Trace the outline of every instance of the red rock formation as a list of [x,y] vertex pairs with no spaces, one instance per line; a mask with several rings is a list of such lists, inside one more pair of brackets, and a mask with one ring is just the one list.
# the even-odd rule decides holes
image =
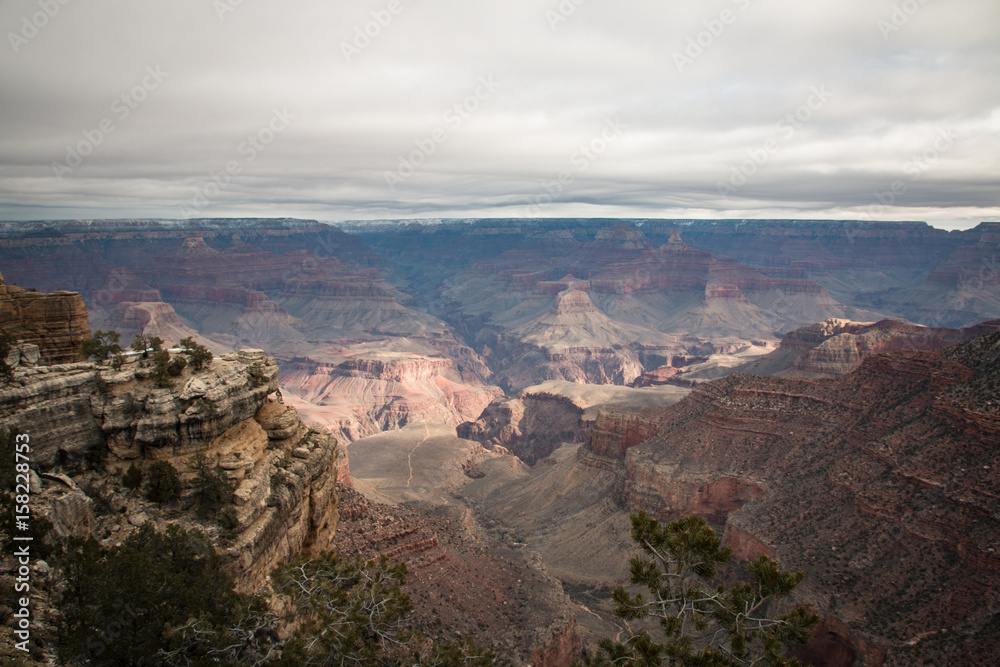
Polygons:
[[645,370],[639,358],[705,354],[748,345],[748,340],[775,341],[775,332],[836,314],[856,316],[866,312],[840,305],[821,285],[805,279],[765,272],[685,246],[675,229],[666,244],[656,248],[634,227],[599,228],[590,243],[566,243],[563,248],[536,247],[527,243],[477,265],[454,279],[442,295],[469,324],[471,337],[490,349],[499,384],[513,391],[551,378],[594,383],[630,383]]
[[989,321],[975,326],[959,329],[925,327],[891,320],[883,320],[876,323],[861,323],[844,320],[831,319],[826,321],[798,329],[789,333],[775,352],[738,368],[742,371],[765,376],[794,377],[835,377],[856,369],[863,359],[871,355],[900,350],[932,350],[970,340],[1000,329],[1000,320]]
[[651,371],[645,372],[633,381],[632,386],[637,387],[659,386],[668,384],[671,378],[679,372],[678,368],[671,366],[661,366]]
[[658,434],[660,429],[657,417],[661,411],[654,410],[636,411],[621,407],[617,409],[607,409],[599,411],[598,416],[587,437],[586,446],[589,450],[600,456],[623,460],[626,450],[639,444]]
[[340,487],[340,521],[336,548],[342,555],[369,558],[390,554],[408,564],[407,584],[404,589],[414,602],[414,609],[405,621],[422,630],[431,640],[473,638],[479,645],[494,649],[498,665],[539,665],[547,667],[566,667],[582,657],[582,644],[577,632],[573,606],[558,582],[551,578],[523,551],[496,544],[490,536],[482,532],[466,509],[442,508],[431,513],[407,506],[390,507],[367,501],[356,492]]
[[450,358],[388,353],[366,356],[358,349],[359,355],[337,363],[323,363],[304,357],[296,357],[284,362],[281,380],[286,392],[308,405],[295,404],[309,419],[325,425],[345,441],[349,442],[386,430],[396,429],[410,422],[424,420],[443,424],[456,425],[474,418],[502,392],[497,388],[484,386],[479,381],[465,381]]
[[[962,664],[962,656],[984,655],[980,647],[1000,645],[997,629],[981,611],[1000,601],[1000,499],[995,492],[1000,484],[1000,332],[955,347],[923,352],[905,351],[868,357],[857,370],[834,380],[767,379],[738,373],[697,387],[690,396],[657,416],[658,434],[634,446],[624,419],[618,441],[625,450],[625,463],[607,467],[620,472],[619,498],[631,508],[645,508],[667,518],[698,510],[726,528],[730,541],[745,555],[770,551],[787,567],[807,572],[800,599],[848,629],[832,631],[839,639],[826,641],[833,665],[852,651],[863,664],[880,664],[885,655],[897,663]],[[591,450],[581,461],[604,458]]]
[[190,337],[203,344],[208,343],[208,347],[219,353],[226,351],[221,346],[203,338],[194,330],[184,324],[170,305],[163,302],[146,301],[148,302],[119,302],[110,314],[98,328],[115,330],[121,333],[123,343],[128,344],[139,333],[158,337],[168,344],[175,343],[185,338]]
[[39,363],[46,365],[69,363],[79,360],[79,351],[83,341],[90,337],[86,307],[78,292],[60,291],[45,294],[6,284],[0,274],[0,330],[20,341],[38,346],[40,353]]
[[491,450],[500,447],[509,451],[531,466],[547,456],[564,443],[582,442],[587,434],[583,419],[584,410],[567,397],[537,391],[531,392],[525,391],[520,397],[491,403],[476,420],[460,424],[457,429],[458,437],[479,442]]

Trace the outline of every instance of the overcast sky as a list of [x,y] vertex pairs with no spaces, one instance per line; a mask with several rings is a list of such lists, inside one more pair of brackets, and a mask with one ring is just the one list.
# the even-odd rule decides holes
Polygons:
[[388,0],[269,2],[263,0],[8,0],[0,4],[0,219],[135,217],[286,216],[334,220],[376,218],[558,216],[817,218],[927,221],[939,227],[963,228],[1000,217],[1000,3],[995,0]]

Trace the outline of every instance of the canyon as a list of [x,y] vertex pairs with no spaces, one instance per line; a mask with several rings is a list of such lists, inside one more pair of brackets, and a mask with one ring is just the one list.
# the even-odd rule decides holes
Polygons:
[[[0,392],[0,421],[36,425],[40,466],[73,482],[42,478],[59,530],[112,540],[134,527],[129,517],[167,520],[145,501],[122,494],[114,479],[130,464],[168,460],[188,472],[195,451],[210,452],[238,482],[239,534],[227,553],[246,590],[291,552],[332,547],[346,554],[390,554],[411,564],[410,592],[426,605],[421,620],[441,638],[473,637],[506,651],[510,664],[564,665],[624,626],[612,615],[607,591],[628,579],[628,512],[642,508],[666,520],[694,512],[706,516],[743,560],[764,552],[808,575],[797,597],[825,619],[801,657],[816,665],[988,664],[1000,649],[993,621],[998,607],[995,554],[997,435],[1000,223],[950,233],[919,223],[563,219],[326,224],[295,220],[96,221],[0,223],[0,328],[14,330],[16,386]],[[80,342],[97,329],[158,336],[170,342],[191,336],[218,354],[209,372],[186,371],[173,390],[155,387],[147,368],[131,358],[119,372],[75,357]],[[91,453],[106,448],[115,474],[86,472]],[[104,517],[87,499],[105,497],[116,512]]]
[[[983,223],[971,230],[949,233],[923,224],[803,221],[589,220],[462,220],[419,223],[350,223],[334,226],[301,219],[151,220],[0,223],[0,261],[9,283],[44,291],[77,289],[90,311],[92,328],[120,330],[128,338],[141,331],[172,340],[190,336],[220,354],[244,347],[261,348],[280,362],[287,399],[342,439],[351,440],[428,418],[455,425],[473,420],[502,391],[508,395],[549,380],[622,385],[655,380],[710,356],[774,349],[791,330],[832,319],[875,323],[887,318],[935,327],[963,328],[1000,315],[997,256],[1000,234],[998,223]],[[405,388],[392,377],[428,373]]]
[[509,527],[545,557],[562,579],[594,590],[624,575],[595,565],[601,552],[621,553],[623,536],[605,521],[619,522],[628,511],[643,509],[665,520],[696,513],[710,519],[741,560],[764,553],[807,575],[797,598],[826,619],[801,657],[819,665],[990,664],[1000,647],[994,620],[1000,603],[998,568],[997,446],[1000,442],[1000,333],[994,332],[968,342],[928,351],[903,350],[870,356],[855,370],[834,379],[768,378],[739,373],[699,385],[671,408],[608,406],[601,408],[584,444],[561,448],[546,465],[502,481],[476,480],[460,492],[475,502],[479,512]]

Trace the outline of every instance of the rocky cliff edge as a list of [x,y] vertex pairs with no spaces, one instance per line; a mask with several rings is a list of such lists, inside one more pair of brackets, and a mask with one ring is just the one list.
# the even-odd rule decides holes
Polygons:
[[[108,544],[121,542],[134,528],[147,521],[193,525],[210,535],[225,553],[241,590],[257,589],[276,564],[302,550],[331,548],[338,517],[336,491],[338,451],[336,442],[327,433],[306,428],[294,410],[278,402],[277,364],[259,350],[245,350],[214,359],[205,369],[194,373],[189,366],[166,387],[159,386],[149,360],[130,358],[119,371],[91,362],[16,368],[13,384],[0,389],[0,428],[12,427],[30,436],[38,504],[36,513],[47,513],[60,536],[91,534]],[[195,517],[192,483],[199,454],[233,483],[234,491],[229,503],[230,527],[223,529],[214,516],[202,521]],[[133,464],[145,474],[158,461],[168,461],[180,472],[180,499],[161,504],[148,501],[140,490],[129,491],[123,484],[122,474]]]

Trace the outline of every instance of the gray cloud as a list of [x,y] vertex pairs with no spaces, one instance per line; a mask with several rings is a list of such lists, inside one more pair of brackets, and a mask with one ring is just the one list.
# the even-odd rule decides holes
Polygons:
[[[920,219],[951,228],[1000,217],[1000,88],[998,80],[1000,5],[990,0],[953,3],[888,0],[797,3],[787,0],[719,0],[695,3],[582,0],[398,0],[398,14],[388,13],[389,1],[283,4],[246,0],[219,17],[216,1],[40,1],[58,9],[29,39],[21,34],[41,10],[39,0],[0,4],[5,39],[0,76],[0,216],[6,219],[207,215],[297,215],[326,219],[436,216],[583,215]],[[84,149],[91,152],[58,179],[52,163],[68,164],[67,146]],[[597,140],[609,118],[628,128],[605,146]],[[385,175],[407,171],[400,160],[421,163],[390,190]],[[295,117],[279,132],[267,131],[276,109]],[[570,175],[552,202],[543,197],[561,172]],[[495,92],[475,97],[481,76],[500,82]],[[877,198],[895,183],[906,187],[888,206]],[[167,73],[152,88],[148,67]],[[375,37],[356,37],[366,26]],[[829,91],[819,104],[813,91]]]

